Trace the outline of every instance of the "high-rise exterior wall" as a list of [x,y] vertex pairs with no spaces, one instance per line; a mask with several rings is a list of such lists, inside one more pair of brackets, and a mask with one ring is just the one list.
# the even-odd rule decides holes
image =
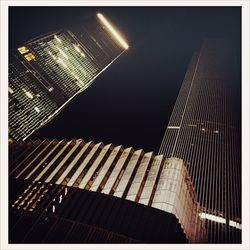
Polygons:
[[206,40],[200,51],[194,54],[190,63],[183,82],[160,148],[159,153],[167,157],[176,157],[184,160],[196,191],[198,201],[202,208],[201,218],[206,219],[206,224],[209,242],[233,242],[237,243],[241,242],[241,122],[241,108],[240,104],[241,86],[239,78],[239,62],[236,57],[234,47],[224,40]]
[[[60,210],[64,203],[65,196],[73,189],[88,190],[146,205],[174,215],[178,221],[189,242],[200,242],[205,240],[205,232],[199,216],[199,204],[197,203],[196,196],[192,183],[182,159],[172,158],[166,158],[162,155],[155,156],[152,152],[146,153],[142,150],[136,150],[119,146],[114,147],[112,144],[104,145],[100,143],[95,144],[91,141],[86,143],[80,139],[79,140],[65,141],[66,140],[14,142],[10,146],[10,159],[16,158],[10,162],[10,178],[14,179],[27,181],[31,184],[12,202],[12,208],[21,211],[28,211],[34,214],[38,210],[45,210],[53,214]],[[42,207],[47,199],[51,201],[49,206]],[[54,192],[50,191],[50,185],[54,185]]]
[[63,106],[77,94],[86,89],[100,73],[104,70],[128,48],[121,45],[98,17],[87,20],[85,24],[73,26],[68,29],[56,31],[36,38],[23,44],[15,51],[10,55],[9,76],[9,135],[10,139],[19,140],[24,140],[35,130],[47,123]]

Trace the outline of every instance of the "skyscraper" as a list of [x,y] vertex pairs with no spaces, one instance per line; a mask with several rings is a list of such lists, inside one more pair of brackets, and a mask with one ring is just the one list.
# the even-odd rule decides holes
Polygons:
[[240,61],[237,59],[234,46],[225,40],[206,40],[200,50],[194,54],[188,68],[162,142],[160,147],[159,154],[163,154],[167,157],[177,157],[183,159],[186,164],[197,194],[198,201],[202,208],[201,217],[206,220],[206,224],[209,242],[237,243],[241,242],[241,102],[240,104],[241,94],[240,71],[239,69]]
[[[125,148],[121,146],[105,145],[101,143],[85,142],[81,139],[78,140],[64,141],[53,140],[16,142],[10,144],[10,242],[15,243],[69,242],[73,243],[96,242],[114,242],[111,235],[119,242],[170,243],[201,242],[205,240],[205,232],[201,220],[198,215],[199,207],[192,183],[182,160],[175,158],[166,158],[162,155],[155,155],[151,152],[146,153],[142,150],[135,150],[131,147]],[[82,229],[74,231],[80,223]],[[92,231],[90,240],[87,236]],[[126,238],[119,238],[122,234]],[[103,233],[103,238],[99,238]]]
[[85,24],[73,26],[68,29],[61,30],[44,35],[36,38],[23,44],[15,51],[10,55],[9,74],[9,135],[10,139],[19,140],[24,140],[37,129],[42,126],[55,116],[75,95],[86,89],[101,72],[102,72],[124,52],[128,47],[127,43],[102,14],[98,13],[95,18],[86,19]]

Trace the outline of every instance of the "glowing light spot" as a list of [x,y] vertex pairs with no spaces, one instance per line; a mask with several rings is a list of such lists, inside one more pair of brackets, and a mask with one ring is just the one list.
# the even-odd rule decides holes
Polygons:
[[217,216],[210,214],[205,213],[201,213],[199,214],[202,219],[206,219],[220,223],[226,224],[224,223],[226,223],[226,219],[222,217]]
[[37,113],[40,113],[40,109],[37,107],[34,108]]
[[10,94],[13,94],[14,92],[12,88],[8,87],[8,90]]
[[81,53],[81,52],[80,48],[76,45],[74,43],[74,47],[77,52]]
[[59,199],[59,203],[63,202],[62,201],[62,195],[60,195]]
[[59,58],[58,57],[57,62],[62,64],[64,66],[62,67],[69,68],[67,66],[61,58]]
[[23,47],[18,48],[18,50],[21,54],[25,54],[25,53],[29,52],[28,47],[27,49],[24,45]]
[[[211,214],[205,213],[200,213],[199,215],[201,219],[205,219],[213,221],[224,224],[226,224],[226,219],[222,217],[216,216]],[[242,229],[242,227],[240,223],[232,220],[230,220],[229,223],[230,226],[240,229]]]
[[97,16],[98,18],[101,22],[108,30],[114,37],[116,40],[123,48],[127,50],[129,47],[129,46],[121,36],[113,27],[108,21],[101,13],[97,13]]
[[35,58],[35,56],[31,53],[27,53],[29,54],[24,55],[25,59],[28,61],[34,60]]
[[68,59],[68,57],[63,50],[57,47],[57,48],[61,54],[62,54],[64,58]]
[[56,35],[54,35],[54,38],[60,43],[62,43],[61,39]]
[[24,89],[22,89],[28,98],[33,99],[33,96],[31,92],[27,91]]

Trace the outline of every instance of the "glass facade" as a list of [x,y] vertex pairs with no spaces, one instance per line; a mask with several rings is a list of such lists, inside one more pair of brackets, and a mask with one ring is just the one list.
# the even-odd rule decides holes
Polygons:
[[98,17],[86,19],[85,25],[79,25],[47,34],[27,42],[21,46],[10,55],[9,76],[9,137],[13,140],[24,140],[37,129],[46,123],[72,98],[77,94],[86,89],[101,72],[102,72],[113,62],[128,48],[120,47],[116,37],[113,37]]
[[241,111],[241,86],[239,74],[240,72],[239,68],[240,62],[238,61],[232,44],[225,40],[206,40],[200,51],[195,53],[190,63],[183,82],[173,111],[158,154],[163,154],[167,157],[177,157],[184,160],[196,191],[198,201],[202,208],[201,216],[206,222],[209,243],[241,243]]

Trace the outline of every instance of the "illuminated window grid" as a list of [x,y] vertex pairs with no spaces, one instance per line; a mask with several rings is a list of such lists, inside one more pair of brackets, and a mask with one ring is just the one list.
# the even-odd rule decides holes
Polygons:
[[[220,217],[228,217],[226,225],[208,219],[206,223],[209,236],[209,242],[220,243],[241,242],[240,232],[230,225],[229,220],[238,221],[241,216],[241,167],[241,161],[240,152],[241,148],[240,137],[240,113],[236,109],[240,110],[240,104],[235,101],[240,95],[240,82],[235,83],[231,80],[235,78],[234,71],[230,64],[235,59],[233,53],[234,49],[225,41],[206,41],[199,52],[195,53],[189,65],[173,111],[169,122],[169,126],[173,126],[180,125],[181,118],[183,115],[182,126],[180,126],[179,136],[170,129],[167,129],[159,152],[168,156],[172,155],[184,159],[188,163],[187,167],[197,192],[198,201],[199,201],[205,214],[210,214]],[[184,112],[185,103],[187,103],[187,110]],[[187,97],[190,90],[190,98]]]
[[[81,88],[76,84],[71,83],[77,79],[70,73],[73,72],[79,79],[79,80],[83,82],[82,86],[86,85],[90,81],[94,75],[96,71],[95,67],[93,67],[93,63],[86,57],[79,56],[79,52],[76,51],[70,38],[64,34],[56,34],[61,39],[62,43],[58,43],[56,39],[52,36],[50,41],[47,42],[45,48],[41,48],[41,46],[33,47],[34,50],[41,55],[41,60],[37,63],[43,68],[50,71],[53,70],[55,74],[51,74],[51,77],[58,85],[61,81],[64,85],[63,90],[70,96],[77,92]],[[52,58],[52,55],[57,58],[60,57],[64,61],[68,68],[68,69],[64,68],[62,65]],[[68,59],[63,58],[63,57],[57,48],[61,49],[68,57]],[[49,50],[52,54],[51,56],[48,54]],[[83,74],[83,70],[87,71]],[[55,67],[55,61],[57,65]]]
[[[54,112],[58,106],[53,102],[46,96],[44,92],[39,89],[39,83],[31,74],[27,69],[23,68],[21,64],[14,61],[15,62],[11,63],[9,68],[10,78],[9,86],[14,90],[13,94],[9,95],[9,117],[10,123],[9,125],[10,129],[10,133],[14,138],[18,138],[21,136],[29,134],[37,124],[40,124],[41,120],[40,116],[47,112]],[[29,99],[27,102],[28,97],[21,89],[25,89],[33,94],[33,99]],[[16,105],[12,104],[12,102],[17,99],[19,100],[19,106],[24,106],[17,111],[15,111]],[[37,107],[41,110],[41,114],[39,116],[34,108]],[[39,94],[39,97],[35,96]],[[12,127],[15,126],[15,129]]]

